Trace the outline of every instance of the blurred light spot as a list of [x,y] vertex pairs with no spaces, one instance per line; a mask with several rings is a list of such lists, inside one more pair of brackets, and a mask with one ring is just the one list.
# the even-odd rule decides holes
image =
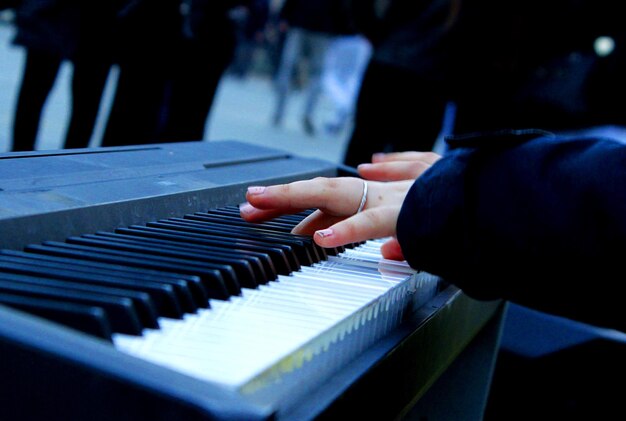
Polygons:
[[601,36],[596,39],[594,43],[594,49],[597,55],[603,57],[607,56],[612,53],[615,47],[615,43],[612,37],[605,36]]

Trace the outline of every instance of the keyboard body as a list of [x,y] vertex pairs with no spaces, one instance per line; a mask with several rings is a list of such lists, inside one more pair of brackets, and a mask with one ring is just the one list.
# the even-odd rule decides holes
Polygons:
[[[412,286],[430,285],[422,297],[404,302],[399,320],[376,336],[358,337],[359,347],[333,345],[340,340],[328,339],[328,329],[270,366],[263,376],[233,385],[169,365],[162,364],[122,350],[112,343],[22,311],[0,305],[0,419],[117,419],[254,420],[373,419],[480,419],[484,410],[499,339],[504,303],[474,301],[441,279],[435,285],[430,274],[407,274]],[[323,160],[299,157],[277,150],[234,141],[191,142],[121,147],[0,154],[0,249],[20,251],[29,245],[65,241],[70,237],[117,229],[243,202],[248,185],[267,185],[320,176],[332,177],[348,174],[346,170]],[[365,310],[358,311],[343,324],[367,318]],[[350,337],[352,329],[341,325],[340,337]]]

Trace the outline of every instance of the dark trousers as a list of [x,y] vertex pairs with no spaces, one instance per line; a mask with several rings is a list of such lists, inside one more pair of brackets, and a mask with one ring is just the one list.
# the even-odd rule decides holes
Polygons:
[[13,136],[12,151],[29,151],[34,150],[40,123],[42,110],[57,77],[62,60],[61,56],[30,48],[27,52],[14,116],[12,138]]
[[115,95],[108,119],[101,146],[118,146],[140,144],[155,143],[161,119],[161,109],[163,101],[167,71],[164,63],[156,62],[153,56],[149,57],[139,55],[135,57],[129,56],[119,63],[119,75]]
[[232,60],[234,45],[225,36],[224,45],[217,48],[207,48],[207,41],[182,40],[171,54],[153,54],[143,57],[129,57],[120,64],[120,73],[116,94],[101,146],[115,146],[165,142],[198,141],[203,139],[207,122],[221,77]]
[[177,62],[179,65],[173,69],[166,91],[167,96],[163,113],[165,120],[162,130],[158,138],[162,142],[194,141],[203,139],[207,123],[220,81],[234,54],[234,44],[225,39],[224,44],[218,48],[206,49],[206,43],[193,40],[184,41],[181,45]]
[[94,130],[101,102],[102,96],[112,63],[105,54],[99,55],[93,54],[77,55],[73,62],[72,91],[72,109],[71,116],[65,139],[64,148],[83,148],[88,147]]
[[371,60],[364,75],[357,102],[354,126],[344,158],[344,164],[355,167],[362,163],[371,162],[372,153],[399,151],[431,151],[440,132],[447,102],[440,83],[425,80],[411,71]]
[[[34,150],[44,105],[53,87],[63,60],[61,56],[34,49],[28,49],[14,118],[12,151],[25,151]],[[80,148],[87,147],[93,133],[103,91],[111,64],[99,56],[77,56],[73,62],[71,114],[63,148]]]

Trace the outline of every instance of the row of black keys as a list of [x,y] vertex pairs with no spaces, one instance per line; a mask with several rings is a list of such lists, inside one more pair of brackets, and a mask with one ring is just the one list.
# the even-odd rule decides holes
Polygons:
[[310,237],[290,234],[291,229],[311,211],[285,216],[259,224],[252,224],[240,219],[238,207],[230,206],[173,218],[117,229],[113,232],[101,232],[68,238],[65,242],[46,242],[25,247],[24,251],[0,250],[0,304],[5,305],[40,316],[110,341],[114,332],[141,335],[143,328],[159,328],[158,317],[178,318],[209,306],[208,298],[225,300],[241,293],[241,287],[253,288],[299,269],[301,265],[310,265],[342,251],[342,249],[324,249],[315,244]]

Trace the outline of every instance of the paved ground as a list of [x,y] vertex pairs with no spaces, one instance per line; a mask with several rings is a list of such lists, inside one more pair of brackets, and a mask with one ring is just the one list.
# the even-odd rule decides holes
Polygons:
[[[219,140],[234,139],[259,144],[271,146],[302,155],[322,158],[340,163],[345,147],[348,129],[338,135],[330,136],[320,129],[315,137],[308,136],[304,133],[300,124],[303,96],[296,91],[290,100],[288,112],[282,127],[273,127],[270,123],[273,106],[273,94],[269,80],[261,77],[250,77],[244,80],[239,80],[229,76],[224,78],[220,86],[216,102],[208,123],[205,140]],[[8,150],[13,111],[24,57],[22,48],[10,45],[14,27],[0,21],[0,153]],[[44,110],[40,132],[37,142],[37,149],[59,149],[64,134],[68,113],[70,65],[64,65]],[[98,146],[114,88],[116,79],[115,68],[109,79],[103,99],[102,107],[91,146]],[[317,111],[316,122],[320,128],[332,116],[332,104],[328,98],[323,98]]]

